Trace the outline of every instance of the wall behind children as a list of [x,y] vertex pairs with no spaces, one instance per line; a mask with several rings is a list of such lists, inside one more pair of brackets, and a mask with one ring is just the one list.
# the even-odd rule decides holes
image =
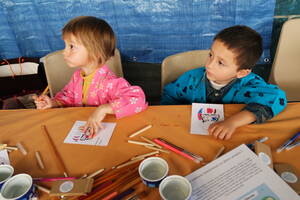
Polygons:
[[118,38],[118,46],[125,61],[129,61],[153,63],[159,63],[167,56],[179,52],[197,49],[209,49],[213,36],[223,28],[237,24],[245,24],[255,29],[263,36],[264,42],[264,53],[260,62],[262,63],[270,61],[270,49],[275,0],[158,0],[1,0],[0,5],[0,58],[13,58],[21,56],[32,57],[41,57],[52,51],[64,48],[63,42],[61,39],[61,30],[64,24],[73,17],[81,15],[93,15],[107,20],[114,30]]

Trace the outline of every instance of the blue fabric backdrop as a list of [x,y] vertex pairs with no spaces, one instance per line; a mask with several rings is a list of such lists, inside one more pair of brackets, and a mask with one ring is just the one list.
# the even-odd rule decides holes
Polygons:
[[244,24],[253,28],[263,35],[264,43],[264,53],[262,57],[261,62],[270,58],[270,47],[275,0],[161,0],[1,0],[0,5],[0,58],[12,58],[21,56],[34,57],[41,57],[52,51],[64,48],[64,44],[61,38],[61,30],[64,24],[73,17],[81,15],[92,15],[105,19],[113,28],[118,38],[118,46],[124,59],[131,61],[155,63],[159,63],[167,56],[179,52],[197,49],[209,49],[213,36],[219,31],[226,27],[238,24]]

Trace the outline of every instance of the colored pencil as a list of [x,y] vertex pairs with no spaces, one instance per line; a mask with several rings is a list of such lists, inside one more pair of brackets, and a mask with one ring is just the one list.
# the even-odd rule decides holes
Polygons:
[[162,149],[161,149],[154,147],[148,146],[144,146],[147,148],[153,150],[155,150],[166,153],[170,153],[170,151]]
[[300,132],[297,133],[292,136],[292,137],[279,147],[276,151],[278,153],[285,149],[287,147],[300,136]]
[[135,132],[129,136],[129,138],[133,137],[147,130],[153,126],[151,125],[149,125]]
[[140,138],[147,142],[151,144],[153,144],[153,146],[154,146],[161,149],[162,147],[151,140],[143,136],[139,136],[142,137]]
[[141,158],[143,158],[157,154],[159,154],[159,151],[156,151],[152,152],[140,155],[136,156],[131,158],[131,160],[135,160]]
[[50,182],[60,180],[73,180],[78,178],[74,177],[55,177],[53,178],[33,178],[33,181],[46,182]]
[[143,157],[141,158],[140,158],[133,160],[127,162],[123,164],[117,166],[116,169],[122,168],[131,164],[134,163],[138,162],[144,159],[144,157]]
[[55,155],[59,162],[60,167],[63,171],[64,174],[67,178],[68,175],[66,167],[59,153],[55,147],[54,143],[50,136],[48,131],[45,125],[42,125],[42,128],[43,132],[44,132],[49,144],[50,144],[51,149]]
[[22,144],[23,143],[20,142],[16,143],[16,145],[20,151],[23,155],[27,155],[27,152],[25,148]]
[[219,150],[215,156],[213,160],[217,159],[223,152],[225,150],[225,146],[222,146]]
[[44,94],[48,93],[49,89],[49,84],[44,90],[41,95],[46,95]]
[[15,151],[19,149],[17,147],[13,147],[7,146],[3,148],[8,150]]
[[104,171],[106,169],[103,168],[101,169],[100,169],[88,176],[86,177],[88,178],[92,178],[98,175]]
[[251,143],[247,144],[247,146],[251,149],[253,149],[256,141],[259,142],[263,143],[264,142],[268,140],[270,138],[266,137],[261,137],[263,138],[260,138]]
[[[126,173],[131,171],[137,169],[139,165],[139,162],[136,162],[129,165],[127,165],[126,169],[125,167],[117,169],[117,168],[112,169],[107,171],[98,178],[97,177],[94,181],[94,186],[100,185],[101,184],[109,180],[111,180],[121,176],[121,175],[126,174]],[[120,164],[121,165],[128,162],[129,161],[127,161]]]
[[50,193],[50,190],[42,186],[35,184],[34,184],[37,188],[39,190],[44,192],[48,194]]
[[154,138],[154,143],[155,142],[160,145],[178,154],[183,156],[184,157],[194,161],[194,162],[199,163],[203,160],[203,158],[195,155],[175,145],[168,142],[167,141],[160,138],[156,138],[155,140]]
[[37,151],[36,150],[35,155],[36,159],[39,166],[43,171],[45,168],[44,164],[41,157],[39,152]]
[[155,146],[153,145],[148,143],[131,140],[128,140],[128,143],[137,144],[137,145],[150,146]]
[[[91,195],[88,195],[84,198],[81,199],[88,200],[101,199],[110,195],[111,193],[116,192],[118,193],[119,190],[123,188],[124,185],[128,185],[129,183],[138,179],[140,181],[139,175],[138,174],[137,169],[133,171],[131,171],[119,177],[115,180],[114,179],[113,183],[102,189],[97,191]],[[103,198],[100,198],[101,197]]]
[[294,143],[287,146],[286,149],[287,150],[289,150],[297,146],[300,146],[300,141],[298,141]]
[[120,200],[129,195],[135,191],[135,189],[131,188],[127,189],[127,190],[120,193],[111,200]]

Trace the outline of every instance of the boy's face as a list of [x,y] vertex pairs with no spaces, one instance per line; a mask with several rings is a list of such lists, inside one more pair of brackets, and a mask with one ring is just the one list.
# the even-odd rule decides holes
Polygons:
[[218,84],[226,84],[236,78],[241,78],[247,75],[252,71],[248,69],[238,69],[239,67],[236,63],[236,54],[225,46],[224,43],[218,40],[215,40],[212,45],[210,51],[209,56],[207,60],[205,65],[206,69],[206,74],[208,79]]
[[64,37],[65,47],[63,54],[64,54],[64,58],[69,67],[85,67],[89,65],[88,52],[87,50],[77,38],[72,34],[68,34],[68,35]]

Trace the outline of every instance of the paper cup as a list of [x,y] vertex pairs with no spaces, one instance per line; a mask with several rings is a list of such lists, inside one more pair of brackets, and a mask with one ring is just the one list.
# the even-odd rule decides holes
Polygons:
[[157,157],[150,157],[141,162],[139,166],[139,174],[142,179],[143,183],[147,185],[149,187],[158,187],[161,181],[167,176],[169,169],[168,164],[164,159]]
[[169,176],[164,179],[159,186],[159,193],[162,199],[165,200],[186,200],[190,199],[192,192],[192,187],[189,181],[185,178],[181,176],[175,175],[171,175],[173,176]]
[[12,176],[14,172],[14,168],[12,166],[8,165],[0,165],[0,189],[1,189],[4,183]]
[[34,194],[34,188],[32,182],[32,177],[27,174],[18,174],[8,179],[4,184],[0,192],[2,196],[1,196],[3,200],[29,200]]

